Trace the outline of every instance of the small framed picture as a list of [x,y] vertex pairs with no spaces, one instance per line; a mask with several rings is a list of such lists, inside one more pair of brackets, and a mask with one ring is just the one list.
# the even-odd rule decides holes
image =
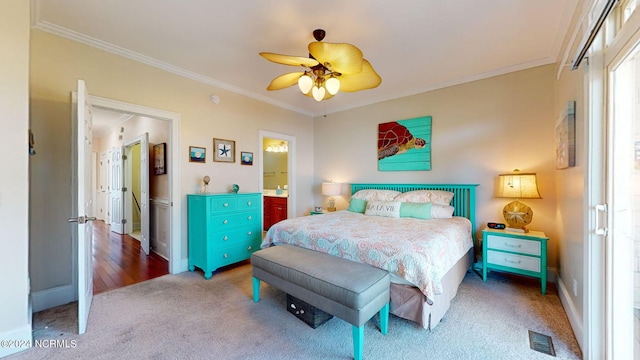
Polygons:
[[189,148],[189,162],[205,163],[206,161],[206,148],[203,147],[191,146]]
[[214,152],[213,161],[220,162],[226,162],[235,163],[235,141],[231,140],[220,139],[214,138],[213,141],[214,148]]
[[166,174],[166,159],[165,155],[166,151],[166,143],[161,143],[153,146],[154,175],[159,175]]
[[253,165],[253,153],[251,152],[246,152],[242,151],[241,154],[241,165]]

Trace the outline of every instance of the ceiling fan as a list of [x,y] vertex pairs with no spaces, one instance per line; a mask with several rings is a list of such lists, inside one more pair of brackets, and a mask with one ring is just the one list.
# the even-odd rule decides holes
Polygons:
[[266,90],[279,90],[297,84],[304,95],[313,97],[317,101],[330,99],[340,91],[353,92],[377,87],[381,82],[381,78],[375,71],[369,62],[364,58],[360,49],[353,45],[344,43],[333,43],[321,42],[327,33],[321,29],[313,30],[313,35],[316,40],[308,45],[309,57],[290,56],[266,52],[261,52],[260,55],[270,61],[280,64],[306,67],[305,71],[287,73],[273,79]]

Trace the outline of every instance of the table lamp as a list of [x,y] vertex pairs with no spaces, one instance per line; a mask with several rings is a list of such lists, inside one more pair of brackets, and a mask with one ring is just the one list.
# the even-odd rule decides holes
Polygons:
[[330,196],[329,198],[327,211],[331,212],[336,211],[335,204],[335,199],[332,197],[335,196],[340,195],[341,191],[341,184],[332,182],[326,182],[322,184],[322,195],[326,196]]
[[528,206],[519,201],[519,199],[537,199],[541,198],[537,188],[537,179],[535,173],[521,173],[516,168],[512,174],[500,174],[498,178],[498,183],[495,197],[502,198],[515,198],[516,200],[509,203],[503,208],[503,215],[508,226],[504,229],[508,231],[525,233],[528,232],[527,225],[532,221],[533,213],[532,209]]

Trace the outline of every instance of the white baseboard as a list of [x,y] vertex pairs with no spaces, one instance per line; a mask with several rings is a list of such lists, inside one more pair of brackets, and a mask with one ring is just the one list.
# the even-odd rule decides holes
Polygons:
[[584,349],[583,338],[583,324],[582,315],[578,311],[575,306],[571,297],[571,294],[568,289],[564,284],[561,278],[557,279],[558,294],[562,304],[564,308],[575,336],[579,345],[581,349]]
[[0,341],[5,345],[5,341],[9,341],[8,345],[12,346],[0,346],[0,358],[2,358],[21,351],[26,350],[32,346],[32,327],[30,323],[24,325],[19,328],[8,331],[0,334]]
[[33,312],[37,312],[72,302],[77,300],[74,289],[72,285],[65,285],[35,292],[31,294],[33,310]]

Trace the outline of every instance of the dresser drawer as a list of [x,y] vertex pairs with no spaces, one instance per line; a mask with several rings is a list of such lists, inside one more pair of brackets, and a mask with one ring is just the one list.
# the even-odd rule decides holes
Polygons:
[[489,235],[486,237],[487,243],[487,247],[490,249],[494,249],[538,256],[542,255],[541,254],[541,246],[540,241],[511,238],[501,236]]
[[228,247],[213,249],[210,254],[210,259],[215,262],[219,266],[224,266],[240,261],[248,259],[252,253],[260,249],[260,239],[256,239],[251,242],[247,244],[242,244]]
[[216,211],[230,211],[236,209],[236,198],[231,196],[223,196],[219,197],[213,197],[209,199],[210,203],[211,210]]
[[260,208],[260,197],[251,195],[252,196],[239,196],[237,200],[237,207],[235,207],[239,210],[256,210]]
[[219,231],[214,232],[211,237],[212,245],[216,247],[221,247],[232,246],[238,244],[248,244],[260,238],[261,232],[257,223],[255,226],[246,228],[225,230]]
[[211,216],[212,224],[216,230],[235,227],[240,226],[248,226],[260,223],[259,212],[251,211],[253,212],[247,212],[226,214],[214,215]]
[[499,251],[487,250],[487,262],[491,265],[496,265],[535,272],[539,273],[541,269],[540,264],[540,259],[538,258],[513,254],[500,252]]

